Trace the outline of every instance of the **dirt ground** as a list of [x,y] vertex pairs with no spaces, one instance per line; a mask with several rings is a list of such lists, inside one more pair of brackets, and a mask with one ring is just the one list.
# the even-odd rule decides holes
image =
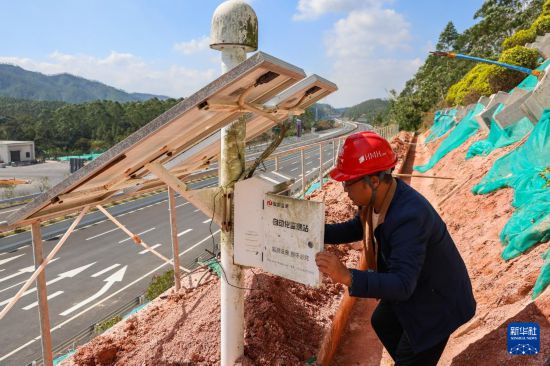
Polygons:
[[[496,159],[517,146],[498,149],[487,157],[476,157],[465,162],[464,157],[470,144],[484,137],[480,132],[440,161],[435,168],[424,174],[455,178],[451,180],[417,178],[407,179],[410,184],[426,196],[442,216],[468,268],[477,302],[476,316],[453,334],[439,364],[444,366],[487,365],[550,365],[550,293],[548,289],[535,300],[531,300],[531,291],[542,264],[541,254],[548,249],[548,243],[539,244],[524,254],[505,263],[499,256],[503,248],[497,236],[513,212],[511,204],[513,190],[507,189],[476,197],[469,191],[485,174]],[[192,290],[183,290],[164,299],[157,299],[144,310],[79,349],[64,365],[219,365],[220,306],[218,278],[211,277]],[[314,289],[255,270],[247,270],[245,298],[245,355],[240,365],[302,365],[316,354],[323,335],[327,330],[345,289],[326,280],[320,289]],[[370,316],[377,300],[361,299],[356,304],[333,365],[392,365],[391,360],[370,327]],[[541,328],[541,353],[536,356],[510,356],[506,351],[507,324],[514,321],[538,322]],[[413,166],[426,162],[437,147],[437,143],[424,146],[422,134],[418,139],[403,133],[393,144],[400,154],[400,172],[407,172]],[[353,216],[355,208],[343,193],[340,185],[329,182],[322,191],[315,193],[313,199],[324,199],[327,207],[326,217],[329,222],[341,221]],[[331,248],[350,266],[357,262],[358,251],[342,246]],[[409,160],[404,159],[408,146],[412,147]]]
[[[411,185],[425,195],[441,214],[467,266],[471,278],[477,305],[476,316],[453,334],[439,364],[456,366],[461,365],[550,365],[550,293],[548,289],[535,300],[531,300],[531,292],[543,262],[541,255],[548,249],[548,242],[537,245],[522,255],[507,262],[500,258],[503,247],[499,239],[499,233],[511,216],[514,209],[511,205],[513,189],[502,189],[486,195],[473,195],[470,189],[481,180],[496,160],[518,146],[521,142],[495,151],[487,157],[475,157],[467,161],[463,158],[472,143],[485,137],[486,133],[480,132],[441,160],[434,168],[424,174],[454,177],[453,181],[419,178],[412,178]],[[507,323],[516,322],[538,322],[541,328],[541,353],[536,356],[510,356],[506,350]],[[415,157],[415,165],[425,164],[438,145],[422,145],[424,136],[420,136]]]
[[10,166],[0,169],[0,178],[8,179],[13,178],[28,180],[29,184],[17,185],[13,191],[4,188],[0,188],[0,199],[4,199],[9,198],[39,193],[52,187],[67,177],[70,173],[70,169],[69,162],[51,161],[38,164],[14,167]]
[[[80,348],[62,365],[217,365],[220,361],[220,281],[216,276],[211,276],[194,289],[173,293],[169,290],[165,299],[157,298],[146,308]],[[245,356],[241,361],[243,365],[301,365],[316,355],[323,337],[329,326],[343,293],[344,287],[325,278],[319,290],[254,269],[245,271]],[[327,222],[337,222],[351,218],[356,211],[350,200],[341,198],[342,190],[341,185],[330,182],[324,191],[313,194],[310,199],[325,199],[327,204],[326,215]],[[350,266],[354,266],[359,257],[359,252],[343,246],[328,248]]]

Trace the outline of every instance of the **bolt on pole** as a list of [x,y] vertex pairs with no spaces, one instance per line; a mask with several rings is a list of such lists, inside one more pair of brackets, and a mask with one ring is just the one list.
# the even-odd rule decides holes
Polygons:
[[[223,271],[221,286],[221,366],[234,365],[236,360],[244,353],[244,292],[237,287],[244,287],[242,268],[233,263],[234,250],[233,207],[231,207],[230,223],[227,230],[222,230],[220,236],[221,264]],[[258,21],[255,13],[251,6],[242,0],[230,0],[224,2],[217,7],[212,17],[211,36],[211,48],[221,51],[222,69],[223,74],[246,60],[246,52],[251,52],[257,50],[258,38]],[[219,186],[224,189],[231,189],[245,168],[245,152],[246,118],[242,117],[221,130],[221,151],[219,167]]]

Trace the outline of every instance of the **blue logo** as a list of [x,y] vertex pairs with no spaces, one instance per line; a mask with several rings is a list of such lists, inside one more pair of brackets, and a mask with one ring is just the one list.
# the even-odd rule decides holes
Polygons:
[[521,323],[510,323],[507,328],[507,349],[509,354],[514,355],[537,355],[540,351],[540,326],[536,323]]

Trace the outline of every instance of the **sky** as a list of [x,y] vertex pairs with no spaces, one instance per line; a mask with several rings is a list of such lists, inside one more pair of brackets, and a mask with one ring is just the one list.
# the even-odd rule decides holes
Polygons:
[[[213,13],[222,0],[22,0],[18,1],[0,0],[0,63],[8,63],[46,74],[68,73],[104,83],[126,91],[158,94],[177,98],[189,96],[221,74],[220,53],[209,48],[210,21]],[[259,50],[302,68],[308,74],[315,73],[336,83],[340,90],[324,100],[336,107],[347,107],[372,98],[388,98],[390,89],[400,91],[434,48],[439,35],[449,20],[453,21],[459,32],[474,24],[473,13],[482,6],[483,0],[248,0],[259,18]]]

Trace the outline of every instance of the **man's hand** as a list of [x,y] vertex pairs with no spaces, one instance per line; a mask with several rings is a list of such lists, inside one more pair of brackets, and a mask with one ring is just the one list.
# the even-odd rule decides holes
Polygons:
[[316,256],[316,263],[320,271],[324,274],[331,278],[333,282],[340,283],[345,285],[349,287],[351,284],[351,275],[347,267],[344,266],[335,255],[327,252],[319,252]]

